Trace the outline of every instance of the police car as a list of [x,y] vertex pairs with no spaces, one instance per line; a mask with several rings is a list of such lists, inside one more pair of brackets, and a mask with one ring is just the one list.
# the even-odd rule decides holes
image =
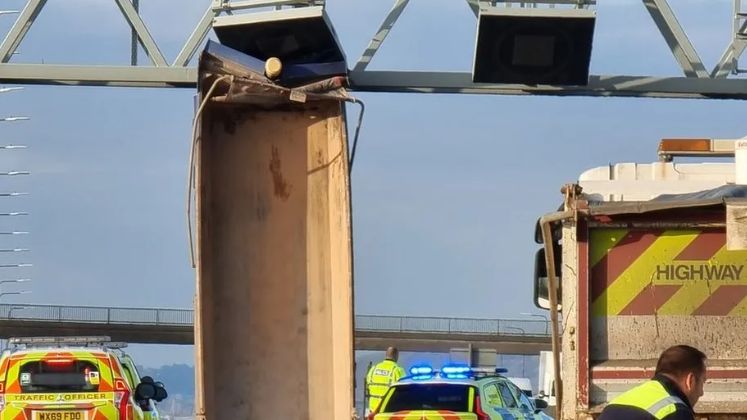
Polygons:
[[488,370],[449,365],[436,370],[428,366],[417,366],[410,368],[409,375],[391,386],[376,412],[370,414],[367,420],[398,420],[411,419],[438,420],[537,420],[552,419],[540,410],[548,406],[544,400],[531,400],[514,384],[500,373],[507,372],[503,369]]
[[108,337],[38,337],[34,338],[13,338],[8,341],[12,348],[4,351],[0,357],[0,420],[157,420],[158,415],[152,403],[166,397],[165,389],[152,381],[148,382],[140,380],[131,359],[122,351],[123,343],[112,343]]

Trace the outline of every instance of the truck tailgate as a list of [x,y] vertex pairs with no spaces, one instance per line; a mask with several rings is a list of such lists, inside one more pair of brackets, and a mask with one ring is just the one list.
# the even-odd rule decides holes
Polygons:
[[589,401],[591,407],[609,400],[640,382],[652,376],[659,353],[667,347],[676,344],[689,344],[705,352],[708,357],[708,378],[704,395],[695,410],[701,413],[747,413],[747,403],[743,400],[747,389],[747,273],[747,251],[730,251],[726,249],[726,232],[724,228],[694,226],[689,227],[658,229],[592,228],[589,233],[588,261],[590,286]]

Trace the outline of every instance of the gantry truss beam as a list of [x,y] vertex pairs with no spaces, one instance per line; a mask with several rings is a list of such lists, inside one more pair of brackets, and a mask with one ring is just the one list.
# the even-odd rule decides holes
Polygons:
[[[742,9],[741,0],[734,0],[733,15],[733,37],[718,63],[709,72],[666,0],[640,0],[665,40],[683,74],[664,77],[617,75],[592,75],[587,86],[558,86],[496,85],[472,83],[470,73],[391,71],[372,71],[367,68],[411,0],[395,0],[393,6],[350,72],[351,87],[354,91],[523,95],[590,96],[614,96],[688,98],[747,99],[747,79],[740,78],[738,60],[747,46],[747,12]],[[149,60],[147,64],[124,66],[33,64],[10,63],[11,59],[48,0],[29,0],[0,46],[0,83],[105,86],[154,87],[196,87],[196,70],[189,65],[211,29],[214,18],[222,14],[245,13],[272,8],[303,7],[325,4],[322,0],[212,0],[176,57],[169,61],[164,55],[139,14],[137,6],[140,0],[114,0],[132,31],[133,37],[145,52]],[[545,0],[536,3],[489,0],[464,0],[476,17],[482,9],[496,7],[595,7],[595,0]],[[134,55],[131,63],[138,63]]]

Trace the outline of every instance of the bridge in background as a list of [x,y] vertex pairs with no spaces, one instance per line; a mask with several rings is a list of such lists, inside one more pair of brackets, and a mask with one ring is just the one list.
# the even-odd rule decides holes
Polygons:
[[[549,321],[540,319],[483,319],[356,315],[355,320],[355,350],[382,350],[391,344],[404,351],[447,352],[451,349],[464,347],[494,349],[501,354],[535,354],[543,350],[550,350]],[[149,344],[193,344],[193,309],[136,308],[10,304],[0,304],[0,338],[20,336],[108,335],[115,341]]]

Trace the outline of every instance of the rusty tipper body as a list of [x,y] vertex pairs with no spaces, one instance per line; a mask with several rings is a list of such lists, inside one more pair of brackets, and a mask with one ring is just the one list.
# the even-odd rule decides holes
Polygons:
[[[560,419],[592,419],[598,416],[605,404],[621,393],[652,376],[658,353],[673,344],[688,344],[703,350],[708,356],[708,379],[703,397],[694,409],[706,419],[747,418],[747,221],[747,188],[738,177],[741,159],[734,163],[675,163],[671,160],[684,148],[687,155],[698,154],[692,141],[663,143],[660,153],[662,161],[649,164],[619,164],[593,169],[582,174],[578,184],[565,187],[564,210],[542,220],[550,227],[543,236],[538,228],[537,240],[545,245],[537,257],[536,296],[538,305],[548,307],[548,271],[557,277],[561,329],[556,342],[561,354],[561,372],[557,381],[560,398]],[[715,141],[699,140],[703,154],[713,153]],[[738,146],[738,141],[731,141],[731,155]]]

